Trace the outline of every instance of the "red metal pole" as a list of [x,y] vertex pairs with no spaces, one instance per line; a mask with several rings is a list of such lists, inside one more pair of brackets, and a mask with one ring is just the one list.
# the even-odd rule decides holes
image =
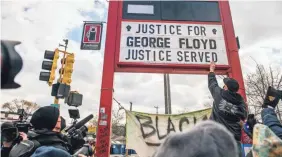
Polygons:
[[[224,24],[225,36],[227,41],[227,49],[229,53],[229,65],[231,66],[231,70],[229,74],[229,78],[230,76],[238,81],[240,87],[239,92],[247,103],[247,99],[245,89],[243,76],[241,68],[240,59],[234,30],[231,13],[230,6],[228,1],[220,1],[221,8],[222,18]],[[252,140],[248,137],[244,131],[242,129],[242,133],[241,140],[243,144],[251,144]],[[248,106],[245,107],[248,109]]]
[[221,7],[222,16],[224,23],[223,21],[224,27],[226,40],[228,41],[227,44],[227,50],[229,53],[229,65],[231,66],[231,70],[229,74],[229,76],[237,80],[239,84],[240,87],[239,92],[241,94],[245,101],[247,101],[246,96],[244,83],[243,76],[241,68],[240,60],[236,40],[233,24],[232,19],[230,7],[228,1],[220,1]]
[[109,4],[108,17],[107,30],[105,50],[104,57],[102,80],[101,90],[100,103],[98,123],[97,141],[96,146],[96,153],[97,157],[106,157],[110,156],[111,136],[111,127],[112,107],[113,89],[114,73],[115,59],[114,61],[115,51],[115,43],[117,31],[116,30],[116,25],[118,16],[117,13],[118,5],[118,1],[110,1]]

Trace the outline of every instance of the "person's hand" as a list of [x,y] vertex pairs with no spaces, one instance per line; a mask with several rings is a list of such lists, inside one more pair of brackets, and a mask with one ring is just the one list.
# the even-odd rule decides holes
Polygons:
[[210,72],[214,72],[215,68],[215,63],[213,62],[211,62],[210,67]]
[[26,134],[23,132],[19,132],[19,133],[23,140],[28,140],[27,134]]

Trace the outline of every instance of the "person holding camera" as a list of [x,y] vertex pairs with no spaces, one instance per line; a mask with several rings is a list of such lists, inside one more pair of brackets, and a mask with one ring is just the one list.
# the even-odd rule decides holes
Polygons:
[[4,157],[8,157],[11,150],[14,145],[22,140],[26,140],[27,139],[27,135],[26,134],[22,132],[18,132],[18,130],[14,125],[12,122],[4,122],[1,126],[1,156]]
[[[21,155],[25,155],[29,156],[34,153],[36,149],[42,146],[51,146],[62,150],[66,152],[72,153],[71,150],[71,146],[61,133],[61,121],[60,112],[58,108],[51,106],[45,106],[40,108],[34,112],[30,121],[31,124],[33,128],[33,130],[29,131],[28,134],[28,140],[23,141],[17,145],[13,147],[10,153],[10,157],[15,157]],[[27,144],[31,145],[33,147],[31,148],[27,148]]]

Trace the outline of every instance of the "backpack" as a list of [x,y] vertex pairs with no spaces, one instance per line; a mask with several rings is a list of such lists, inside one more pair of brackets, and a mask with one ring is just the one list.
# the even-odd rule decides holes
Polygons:
[[17,145],[14,145],[10,152],[9,157],[30,157],[37,148],[40,147],[40,143],[38,141],[32,140],[23,140],[25,141],[20,141],[22,142],[15,144]]

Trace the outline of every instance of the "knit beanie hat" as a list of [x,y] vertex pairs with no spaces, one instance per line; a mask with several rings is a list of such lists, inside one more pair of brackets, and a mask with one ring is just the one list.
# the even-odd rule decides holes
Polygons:
[[51,106],[45,106],[38,109],[38,110],[34,112],[30,121],[30,122],[35,129],[45,129],[43,128],[50,130],[54,129],[54,127],[55,127],[59,117],[59,109],[55,107]]
[[156,152],[154,157],[238,157],[239,153],[238,150],[237,145],[233,136],[225,127],[220,124],[213,121],[205,121],[200,123],[190,130],[186,132],[174,133],[169,135],[164,142]]

